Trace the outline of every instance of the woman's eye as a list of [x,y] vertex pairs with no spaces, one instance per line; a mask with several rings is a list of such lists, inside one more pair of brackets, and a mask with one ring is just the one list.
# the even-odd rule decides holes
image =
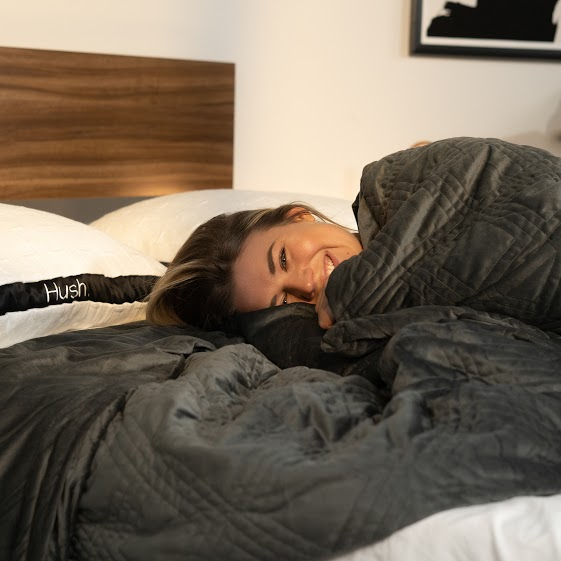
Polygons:
[[281,269],[285,271],[287,270],[286,257],[286,253],[284,248],[285,247],[281,248],[279,256],[279,262]]

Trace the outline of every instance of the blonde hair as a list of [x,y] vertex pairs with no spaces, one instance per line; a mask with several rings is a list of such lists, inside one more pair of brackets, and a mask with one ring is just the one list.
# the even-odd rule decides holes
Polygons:
[[235,314],[233,266],[240,253],[245,242],[252,232],[290,223],[305,214],[310,214],[321,221],[335,223],[310,205],[295,202],[274,208],[241,211],[233,213],[218,215],[198,227],[185,242],[170,264],[166,272],[156,283],[148,299],[147,320],[156,325],[177,325],[188,324],[207,329],[223,329],[226,320]]

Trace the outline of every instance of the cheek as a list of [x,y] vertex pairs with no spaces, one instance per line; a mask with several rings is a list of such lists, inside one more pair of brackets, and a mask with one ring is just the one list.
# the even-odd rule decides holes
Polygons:
[[255,298],[257,295],[254,287],[252,287],[252,283],[244,279],[240,279],[235,283],[234,290],[234,308],[239,312],[243,312],[254,311],[256,309],[256,302],[254,302]]
[[261,271],[255,269],[248,265],[245,269],[238,270],[234,269],[234,307],[239,312],[247,312],[254,311],[268,307],[273,290],[271,286],[270,279]]
[[336,248],[338,247],[346,253],[350,252],[350,256],[359,252],[362,248],[359,242],[352,233],[340,227],[332,225],[326,225],[324,230],[319,235],[317,241],[318,245],[325,247]]
[[311,255],[315,252],[321,247],[322,243],[322,238],[318,238],[313,236],[302,236],[297,238],[293,246],[295,251],[299,254],[303,256],[307,255]]
[[243,259],[239,259],[234,267],[233,272],[233,283],[234,307],[239,311],[243,311],[248,305],[248,301],[251,295],[251,286],[255,284],[255,279],[252,278],[252,273],[251,268],[244,264]]
[[360,253],[363,249],[362,245],[359,239],[354,234],[350,234],[351,237],[350,240],[351,247],[353,248],[353,255],[356,255]]
[[309,266],[316,256],[326,250],[326,245],[323,237],[309,237],[301,236],[292,247],[292,260],[297,264],[304,266]]

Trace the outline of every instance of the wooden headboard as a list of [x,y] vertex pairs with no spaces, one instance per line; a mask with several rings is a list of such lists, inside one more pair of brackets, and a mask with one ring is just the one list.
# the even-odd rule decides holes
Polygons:
[[232,188],[234,103],[234,64],[225,63],[23,49],[0,48],[0,199],[32,199],[86,197],[143,197],[204,188]]

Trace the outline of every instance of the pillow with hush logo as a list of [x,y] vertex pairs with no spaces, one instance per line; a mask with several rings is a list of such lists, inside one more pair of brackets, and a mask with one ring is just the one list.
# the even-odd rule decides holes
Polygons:
[[253,209],[273,207],[292,202],[304,202],[314,207],[332,220],[353,230],[357,228],[351,201],[335,197],[289,192],[248,191],[233,189],[209,189],[161,196],[137,202],[109,213],[94,221],[90,225],[164,263],[169,263],[192,232],[201,224],[213,217],[222,213]]
[[165,271],[165,267],[157,261],[84,224],[51,213],[9,204],[0,204],[0,234],[2,241],[2,252],[0,256],[0,348],[34,338],[68,331],[126,323],[145,319],[145,298],[154,283]]

